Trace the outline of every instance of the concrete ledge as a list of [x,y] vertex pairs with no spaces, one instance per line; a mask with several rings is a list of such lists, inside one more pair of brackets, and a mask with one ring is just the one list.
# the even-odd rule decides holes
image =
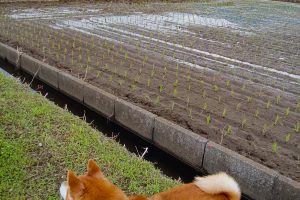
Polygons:
[[162,148],[166,151],[179,158],[179,159],[188,163],[192,166],[197,169],[201,169],[205,146],[208,140],[202,137],[167,120],[158,116],[155,120],[155,124],[153,138],[153,142],[157,145]]
[[21,58],[20,59],[21,65],[21,69],[32,75],[33,75],[37,74],[37,78],[39,74],[39,71],[42,65],[44,65],[44,63],[32,57],[25,54],[22,54]]
[[89,84],[85,84],[84,89],[84,103],[88,106],[92,108],[97,112],[106,117],[108,117],[110,118],[114,116],[115,102],[117,98],[113,95],[102,90],[94,86]]
[[58,75],[58,84],[59,88],[62,92],[66,94],[72,98],[80,102],[83,102],[83,90],[85,83],[85,82],[79,79],[74,77],[71,75],[64,72],[59,72]]
[[300,183],[293,180],[284,176],[280,175],[275,179],[273,190],[273,200],[293,200],[300,199]]
[[151,141],[152,141],[152,136],[153,132],[155,115],[141,108],[123,100],[119,99],[118,98],[115,102],[115,120],[122,125],[128,128],[132,131],[145,138]]
[[278,173],[245,157],[240,155],[233,151],[219,145],[213,142],[208,142],[206,146],[203,165],[203,168],[209,172],[210,174],[222,171],[226,172],[233,176],[237,180],[240,185],[243,192],[253,198],[259,200],[271,200],[273,195],[272,194],[275,177],[277,177]]
[[9,47],[8,46],[7,53],[7,58],[8,62],[14,65],[18,68],[20,64],[21,60],[20,62],[21,57],[20,52],[19,53],[16,49]]
[[5,59],[10,63],[16,66],[17,68],[20,62],[19,52],[15,49],[11,47],[1,43],[0,46],[0,58]]
[[7,57],[7,50],[8,46],[2,43],[0,43],[0,58],[5,60]]
[[59,74],[60,70],[58,70],[58,69],[48,65],[48,64],[43,63],[41,66],[39,74],[39,79],[43,81],[49,85],[56,89],[60,88],[59,87],[58,82],[59,84],[58,76],[58,72]]

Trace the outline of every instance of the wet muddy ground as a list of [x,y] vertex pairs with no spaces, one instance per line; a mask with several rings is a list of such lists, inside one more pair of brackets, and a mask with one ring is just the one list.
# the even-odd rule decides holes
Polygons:
[[1,41],[10,44],[18,49],[53,65],[105,90],[163,117],[173,121],[205,137],[296,180],[300,180],[300,56],[300,35],[300,6],[296,4],[263,2],[244,3],[240,1],[231,5],[194,3],[182,4],[165,4],[161,3],[145,4],[43,4],[5,5],[0,12],[0,31]]

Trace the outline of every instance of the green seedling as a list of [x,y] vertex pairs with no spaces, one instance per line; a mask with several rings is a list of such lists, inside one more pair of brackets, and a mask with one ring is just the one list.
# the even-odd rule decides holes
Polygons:
[[273,142],[272,145],[272,151],[273,153],[277,153],[278,149],[278,145],[277,142]]
[[151,83],[151,79],[149,77],[147,81],[147,86],[150,87]]
[[192,118],[192,108],[190,108],[189,111],[189,115],[188,115],[191,120]]
[[291,133],[288,133],[285,137],[285,143],[288,143],[290,141],[291,137]]
[[225,118],[227,114],[227,109],[226,106],[223,110],[222,115],[223,118]]
[[205,83],[204,80],[203,80],[198,81],[200,82],[200,86],[203,87],[204,87]]
[[171,111],[175,110],[174,109],[174,105],[175,105],[174,101],[172,101],[171,106]]
[[138,82],[140,78],[139,74],[138,76],[137,74],[134,79],[134,84],[138,83]]
[[151,74],[151,78],[153,78],[155,73],[154,69],[152,69]]
[[226,87],[229,88],[230,86],[230,80],[227,80],[226,83]]
[[203,98],[206,98],[207,94],[206,90],[203,90],[202,95]]
[[300,127],[300,121],[297,121],[295,125],[294,124],[294,129],[296,133],[299,133]]
[[177,88],[174,88],[173,91],[173,96],[176,97],[177,95]]
[[124,83],[124,80],[120,79],[118,82],[118,83],[121,87]]
[[275,118],[274,125],[276,126],[280,120],[282,118],[277,114]]
[[159,104],[160,100],[160,96],[157,96],[155,102],[156,105]]
[[285,111],[285,115],[288,116],[290,112],[290,107],[287,107]]
[[127,69],[124,73],[123,77],[125,78],[123,79],[127,79],[128,75],[128,73]]
[[137,86],[135,84],[131,84],[131,90],[134,91],[136,90]]
[[258,118],[260,113],[260,111],[258,107],[255,112],[255,117]]
[[245,116],[244,116],[242,120],[242,128],[245,128],[246,124],[247,124],[247,120]]
[[227,135],[231,135],[232,133],[232,126],[230,125],[228,125],[226,132]]
[[215,83],[213,87],[213,88],[216,93],[219,89],[219,88]]
[[264,124],[262,130],[262,134],[265,135],[266,135],[267,130],[268,132],[268,128],[267,124]]
[[232,97],[235,95],[234,91],[235,90],[231,89],[230,94]]
[[178,85],[178,80],[177,78],[173,84],[174,87],[177,87]]
[[190,97],[188,95],[187,99],[187,103],[186,107],[189,107],[190,101]]
[[187,79],[188,83],[191,79],[191,75],[189,74],[188,74]]
[[102,74],[102,72],[101,71],[97,71],[96,77],[99,78]]
[[236,106],[236,110],[239,111],[241,106],[241,103],[238,103]]
[[89,54],[87,57],[87,63],[90,63],[91,61]]
[[206,101],[203,105],[203,110],[206,111],[208,106],[207,105]]
[[244,90],[245,92],[246,86],[246,84],[243,84],[241,88],[243,92]]
[[269,99],[266,105],[266,108],[269,109],[271,105],[271,101]]
[[208,126],[211,122],[211,116],[209,114],[206,118],[206,122]]
[[251,96],[247,96],[247,102],[250,103],[251,102],[253,98]]
[[164,72],[162,73],[166,74],[167,72],[167,66],[164,67]]
[[282,96],[280,95],[279,94],[276,98],[276,104],[278,105],[281,101]]
[[192,90],[191,89],[191,86],[189,82],[188,87],[188,91]]
[[164,89],[164,86],[162,85],[159,86],[159,90],[160,94]]

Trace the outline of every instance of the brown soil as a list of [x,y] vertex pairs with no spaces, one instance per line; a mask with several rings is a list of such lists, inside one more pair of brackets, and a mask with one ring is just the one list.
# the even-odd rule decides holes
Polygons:
[[[267,71],[254,65],[271,66],[274,70],[300,75],[299,65],[300,58],[296,57],[300,41],[299,36],[289,35],[269,42],[271,37],[277,37],[278,33],[273,32],[251,37],[226,29],[190,26],[186,29],[190,32],[177,32],[173,34],[167,34],[121,24],[113,24],[94,29],[88,29],[83,26],[80,32],[66,26],[62,29],[50,28],[62,17],[45,19],[41,18],[16,20],[0,17],[0,29],[1,41],[15,47],[21,47],[23,51],[54,66],[86,81],[115,95],[174,122],[224,146],[296,180],[300,182],[300,136],[295,127],[300,122],[299,81],[295,78],[272,71]],[[120,8],[116,11],[111,7],[100,4],[104,14],[109,14],[113,10],[122,16],[136,10]],[[174,8],[157,4],[150,8],[144,8],[143,13],[159,13],[156,8],[165,12]],[[64,19],[79,20],[95,14],[86,13],[82,15],[70,14],[62,16]],[[275,153],[272,146],[276,141],[278,148]],[[10,7],[1,14],[9,12]],[[207,121],[209,115],[212,122]],[[93,21],[94,25],[101,22]],[[81,8],[85,5],[76,5]],[[219,57],[211,54],[224,56]],[[289,38],[293,43],[288,42]]]

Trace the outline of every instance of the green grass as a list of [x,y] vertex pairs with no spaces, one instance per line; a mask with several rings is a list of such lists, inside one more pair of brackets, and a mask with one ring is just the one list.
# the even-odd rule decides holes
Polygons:
[[165,176],[150,163],[137,157],[129,152],[111,138],[107,138],[84,121],[65,110],[58,107],[53,104],[40,95],[29,91],[28,86],[22,85],[15,81],[0,74],[0,191],[0,199],[59,199],[58,194],[60,182],[66,179],[66,172],[69,168],[79,174],[85,173],[86,165],[88,159],[95,159],[109,179],[123,189],[129,194],[136,194],[143,193],[149,195],[169,188],[180,183]]

